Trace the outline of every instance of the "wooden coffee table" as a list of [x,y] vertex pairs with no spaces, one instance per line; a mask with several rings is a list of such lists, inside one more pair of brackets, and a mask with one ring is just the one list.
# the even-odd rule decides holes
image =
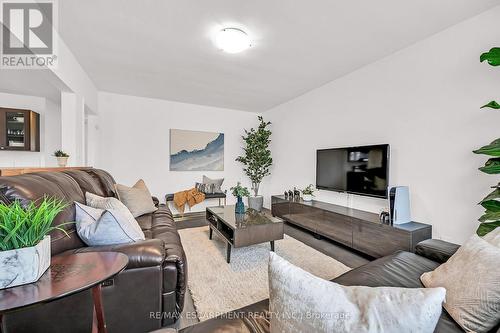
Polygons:
[[81,253],[55,256],[52,258],[50,267],[37,282],[1,290],[0,291],[0,328],[2,314],[7,312],[21,309],[25,307],[46,303],[92,288],[92,295],[94,303],[95,317],[97,320],[97,325],[94,323],[93,327],[97,326],[98,332],[106,332],[106,327],[101,292],[101,283],[115,276],[125,269],[128,263],[128,257],[122,253],[112,252],[91,252],[87,253]]
[[206,218],[209,223],[210,231],[209,238],[212,239],[213,232],[217,233],[227,244],[227,252],[226,257],[227,263],[230,263],[231,251],[232,247],[238,248],[262,243],[270,241],[271,251],[274,251],[274,241],[284,238],[284,223],[282,219],[274,217],[269,213],[265,212],[258,212],[248,208],[245,214],[235,214],[235,205],[228,205],[226,206],[210,207],[206,209]]

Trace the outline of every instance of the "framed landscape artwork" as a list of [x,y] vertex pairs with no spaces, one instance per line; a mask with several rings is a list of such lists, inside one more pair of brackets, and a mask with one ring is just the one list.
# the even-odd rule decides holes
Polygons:
[[171,129],[170,132],[170,171],[224,171],[224,133],[196,131],[187,130]]

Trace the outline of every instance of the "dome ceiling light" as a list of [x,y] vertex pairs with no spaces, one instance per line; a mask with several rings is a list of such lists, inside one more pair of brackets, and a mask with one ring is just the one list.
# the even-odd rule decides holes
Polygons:
[[218,48],[227,53],[231,53],[232,54],[241,52],[247,49],[252,46],[250,38],[247,33],[240,29],[236,28],[224,28],[218,32],[215,41]]

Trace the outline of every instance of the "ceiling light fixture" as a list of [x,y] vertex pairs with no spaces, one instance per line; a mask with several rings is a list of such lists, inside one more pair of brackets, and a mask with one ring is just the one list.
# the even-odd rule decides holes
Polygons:
[[238,53],[243,51],[251,46],[251,41],[249,36],[243,30],[236,28],[224,28],[218,32],[217,36],[215,41],[218,48],[228,53]]

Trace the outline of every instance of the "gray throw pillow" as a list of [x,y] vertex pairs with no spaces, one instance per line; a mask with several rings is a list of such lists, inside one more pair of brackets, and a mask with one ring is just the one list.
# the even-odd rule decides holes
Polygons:
[[138,217],[145,214],[151,213],[157,210],[157,208],[154,204],[151,194],[144,181],[140,178],[133,187],[129,187],[124,185],[118,184],[115,185],[119,200],[128,208],[134,217]]
[[98,209],[75,202],[76,218],[76,229],[78,234],[85,244],[89,246],[96,246],[120,244],[135,242],[145,240],[145,236],[137,222],[128,209],[119,209],[114,208],[108,209]]
[[317,277],[291,264],[271,251],[269,265],[270,309],[270,327],[271,333],[285,332],[290,333],[308,332],[363,333],[397,333],[408,332],[433,333],[442,311],[442,305],[446,292],[444,288],[414,288],[343,286]]
[[210,189],[210,192],[204,192],[207,193],[212,193],[210,194],[217,193],[223,193],[222,188],[221,190],[222,183],[223,185],[224,178],[218,179],[213,179],[206,177],[208,176],[203,175],[203,184],[213,185],[213,188]]
[[[424,273],[420,278],[425,287],[444,287],[447,291],[447,299],[444,307],[453,319],[466,331],[487,332],[497,325],[500,321],[500,248],[474,234],[448,261],[438,267],[433,271]],[[494,234],[489,237],[493,238]]]

